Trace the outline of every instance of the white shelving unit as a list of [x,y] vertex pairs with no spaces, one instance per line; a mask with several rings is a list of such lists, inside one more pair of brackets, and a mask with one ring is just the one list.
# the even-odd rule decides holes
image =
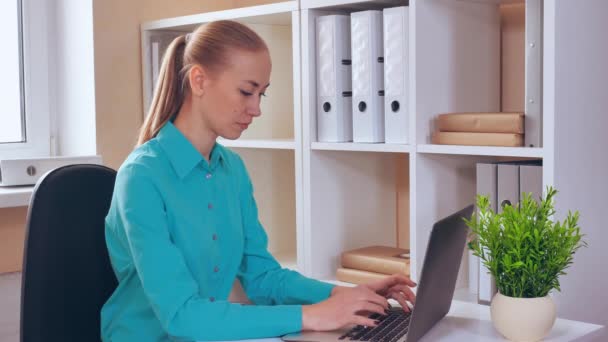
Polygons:
[[[151,41],[161,34],[182,34],[205,22],[218,19],[232,19],[244,22],[261,34],[271,49],[273,65],[269,95],[262,109],[263,114],[238,141],[219,140],[243,156],[253,180],[261,219],[269,235],[270,249],[284,265],[319,279],[334,280],[341,251],[376,243],[411,249],[411,277],[418,281],[430,230],[434,222],[474,202],[475,194],[475,163],[516,159],[543,158],[543,186],[554,185],[555,179],[565,171],[555,167],[555,98],[553,88],[543,87],[542,147],[501,147],[432,145],[430,141],[435,116],[441,113],[473,111],[484,112],[500,111],[504,105],[504,85],[501,78],[501,6],[524,6],[524,1],[476,0],[388,0],[376,1],[344,0],[301,0],[160,20],[142,25],[142,48],[145,102],[149,102],[151,90]],[[380,9],[405,5],[410,7],[409,35],[410,145],[385,144],[325,143],[316,140],[316,103],[315,18],[327,14],[348,13],[368,9]],[[467,258],[464,250],[457,292],[459,297],[474,302],[476,297],[468,293]],[[543,37],[551,43],[544,47],[543,63],[555,63],[555,37],[546,29]],[[553,4],[545,9],[544,27],[555,27],[555,10]],[[544,65],[542,76],[546,85],[555,79],[555,69]],[[583,205],[562,199],[564,205],[579,209]]]
[[[500,1],[445,1],[441,0],[379,1],[327,1],[301,0],[302,44],[302,76],[304,164],[304,224],[303,241],[297,240],[305,258],[299,261],[302,270],[317,278],[333,280],[340,253],[344,250],[374,244],[383,244],[411,249],[411,276],[416,280],[419,276],[430,230],[434,222],[473,202],[475,195],[475,163],[516,158],[543,158],[543,148],[520,148],[434,145],[429,143],[435,116],[441,113],[471,111],[500,111],[501,95],[500,36],[501,24]],[[316,102],[315,19],[323,15],[339,13],[346,14],[365,9],[378,9],[408,5],[410,10],[409,39],[409,62],[410,113],[409,132],[411,145],[338,143],[318,143],[316,135]],[[467,259],[463,249],[464,258],[458,283],[460,297],[467,298],[468,279]]]

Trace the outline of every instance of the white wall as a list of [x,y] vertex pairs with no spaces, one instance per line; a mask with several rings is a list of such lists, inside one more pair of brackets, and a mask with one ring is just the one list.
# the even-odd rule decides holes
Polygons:
[[580,225],[590,247],[580,249],[574,259],[574,263],[565,276],[561,278],[562,292],[555,295],[558,304],[559,316],[608,325],[608,302],[605,298],[608,290],[608,272],[606,266],[608,255],[607,199],[608,193],[608,92],[608,41],[606,37],[608,30],[608,0],[547,0],[544,4],[555,7],[555,75],[554,92],[555,134],[554,179],[558,194],[556,200],[557,219],[563,220],[569,210],[579,210],[581,214]]
[[94,69],[93,14],[93,0],[55,0],[51,18],[50,43],[51,62],[49,66],[50,72],[51,106],[55,120],[53,119],[56,155],[87,155],[96,154],[95,82]]

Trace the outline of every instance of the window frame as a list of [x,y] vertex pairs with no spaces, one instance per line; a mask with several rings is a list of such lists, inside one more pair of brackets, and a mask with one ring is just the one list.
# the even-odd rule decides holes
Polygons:
[[25,121],[26,142],[0,143],[0,159],[38,157],[47,157],[51,155],[51,122],[49,70],[49,57],[50,7],[47,0],[20,0],[21,16],[20,20],[22,28],[20,46],[21,44],[22,81],[20,87],[22,87],[22,103]]

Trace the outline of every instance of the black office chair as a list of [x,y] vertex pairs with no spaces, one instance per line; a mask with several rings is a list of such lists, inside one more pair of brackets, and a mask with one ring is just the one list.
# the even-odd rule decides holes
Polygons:
[[22,342],[55,341],[100,341],[100,309],[117,285],[107,252],[104,234],[104,220],[109,208],[114,187],[116,172],[109,168],[97,165],[82,164],[62,167],[49,172],[38,181],[34,189],[28,212],[22,279],[20,336]]

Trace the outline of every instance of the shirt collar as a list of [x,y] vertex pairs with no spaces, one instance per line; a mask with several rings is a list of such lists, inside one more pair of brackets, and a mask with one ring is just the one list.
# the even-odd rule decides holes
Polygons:
[[200,153],[175,125],[169,120],[160,130],[156,138],[166,153],[173,167],[180,178],[183,178],[191,172],[200,162],[207,168],[215,168],[219,162],[223,163],[224,157],[224,152],[221,146],[216,142],[211,151],[211,159],[209,164]]

